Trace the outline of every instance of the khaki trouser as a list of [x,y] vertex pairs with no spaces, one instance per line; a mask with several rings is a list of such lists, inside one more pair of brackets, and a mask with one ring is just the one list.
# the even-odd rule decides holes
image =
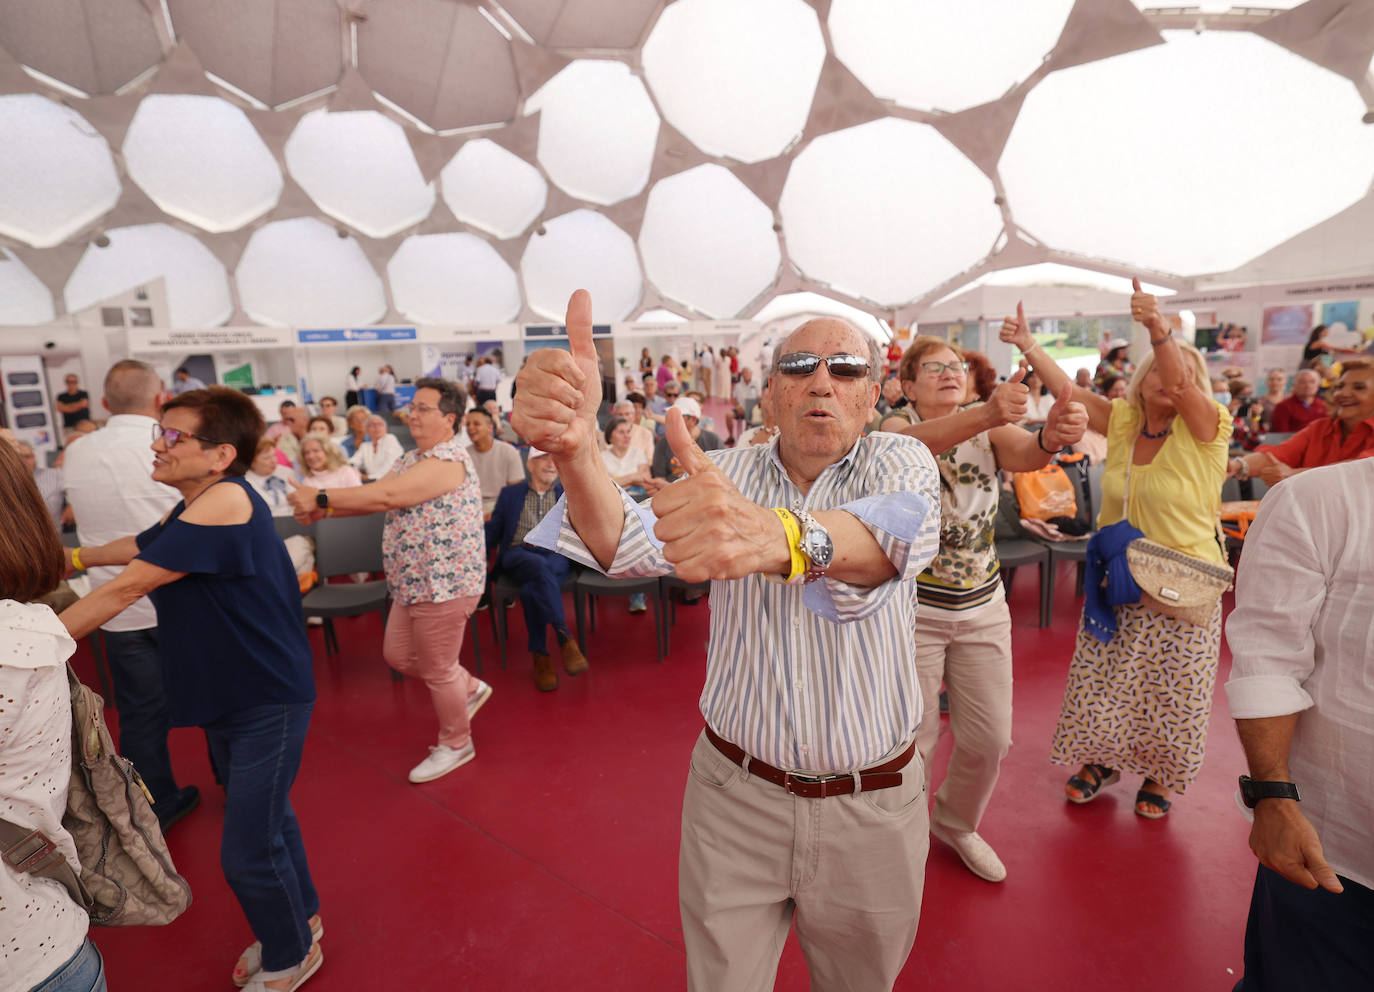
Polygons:
[[798,938],[808,964],[812,990],[890,990],[913,945],[919,918],[928,845],[928,819],[920,766],[914,757],[903,771],[904,783],[889,789],[818,799],[799,798],[731,763],[702,734],[693,751],[684,800],[679,872],[680,905],[687,956],[689,989],[699,992],[743,992],[772,989],[785,938],[795,915]]
[[931,821],[956,833],[976,830],[989,803],[1011,741],[1013,684],[1009,613],[1005,602],[986,610],[977,621],[951,621],[917,618],[915,630],[915,655],[924,708],[916,739],[929,783],[940,727],[939,703],[940,685],[943,678],[949,700],[950,730],[955,740],[946,774],[936,793]]

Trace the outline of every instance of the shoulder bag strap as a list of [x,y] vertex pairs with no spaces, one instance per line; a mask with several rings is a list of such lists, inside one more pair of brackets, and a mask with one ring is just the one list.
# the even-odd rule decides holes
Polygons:
[[0,818],[0,853],[5,863],[18,872],[52,879],[62,884],[75,902],[86,911],[92,906],[92,899],[67,860],[51,839],[38,829],[25,827]]

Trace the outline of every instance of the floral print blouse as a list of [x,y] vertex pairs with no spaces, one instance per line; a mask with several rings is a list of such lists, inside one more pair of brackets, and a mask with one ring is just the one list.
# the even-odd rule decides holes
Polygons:
[[467,474],[461,486],[436,498],[414,506],[388,511],[383,536],[383,553],[387,579],[392,596],[398,603],[443,602],[462,597],[481,595],[485,585],[485,545],[480,488],[475,469],[458,436],[424,451],[409,450],[396,462],[392,474],[401,475],[427,457],[462,463]]

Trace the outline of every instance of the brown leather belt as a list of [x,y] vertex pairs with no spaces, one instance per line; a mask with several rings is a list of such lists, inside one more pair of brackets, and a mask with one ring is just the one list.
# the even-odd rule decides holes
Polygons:
[[[742,749],[717,734],[707,725],[704,733],[713,746],[736,765],[746,766],[748,772],[782,788],[790,794],[810,799],[852,794],[856,791],[873,791],[899,786],[903,780],[902,769],[910,762],[916,750],[914,741],[900,754],[884,763],[857,772],[821,775],[806,775],[780,770],[756,758],[748,757]],[[856,790],[856,778],[860,784]]]

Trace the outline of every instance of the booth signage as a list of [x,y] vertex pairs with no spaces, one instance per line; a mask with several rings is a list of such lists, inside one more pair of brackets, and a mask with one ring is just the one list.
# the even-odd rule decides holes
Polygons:
[[440,343],[464,342],[479,340],[516,340],[520,335],[518,324],[494,324],[482,326],[423,326],[419,328],[419,340],[423,342]]
[[370,328],[329,329],[302,329],[297,332],[298,342],[305,344],[330,343],[373,343],[397,341],[417,341],[417,332],[415,327],[393,328]]
[[129,328],[127,332],[130,352],[156,352],[160,351],[195,352],[210,350],[290,347],[290,329],[267,327],[223,327],[219,328],[175,330]]

